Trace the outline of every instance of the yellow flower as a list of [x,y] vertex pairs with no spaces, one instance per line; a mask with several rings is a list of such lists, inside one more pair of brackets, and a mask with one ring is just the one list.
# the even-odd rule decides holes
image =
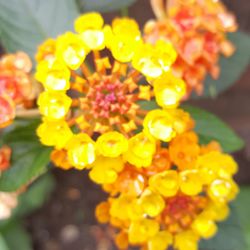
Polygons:
[[35,74],[36,79],[42,83],[45,89],[46,90],[57,91],[64,90],[68,90],[70,87],[69,81],[70,79],[70,70],[61,61],[53,59],[48,59],[50,60],[45,60],[40,62],[37,66],[36,75]]
[[192,170],[185,170],[181,172],[180,173],[180,188],[183,193],[191,196],[199,194],[202,190],[203,188],[203,184],[201,176],[199,171],[195,169],[190,169]]
[[86,134],[79,134],[73,136],[66,146],[67,146],[69,161],[75,168],[80,169],[80,170],[85,168],[89,165],[93,163],[96,157],[95,154],[95,145],[93,140]]
[[165,110],[156,109],[149,112],[146,116],[143,123],[144,129],[145,134],[150,137],[155,137],[153,138],[167,142],[168,142],[178,134],[182,133],[186,131],[190,128],[190,124],[192,123],[189,114],[183,111],[178,109],[168,110],[169,111]]
[[171,197],[176,195],[179,189],[179,178],[178,173],[174,170],[169,170],[156,174],[149,178],[149,187],[156,191],[162,195],[166,197]]
[[104,21],[102,17],[99,13],[93,12],[85,14],[84,14],[77,18],[75,22],[75,31],[79,33],[82,40],[88,49],[93,50],[99,50],[104,49],[105,45],[105,40],[104,33],[102,29],[103,25],[104,25]]
[[226,219],[228,217],[229,213],[229,208],[227,204],[215,201],[210,201],[205,210],[201,213],[204,214],[208,217],[216,221],[222,221]]
[[136,135],[129,139],[129,150],[124,154],[124,158],[130,163],[136,166],[137,167],[147,167],[151,165],[153,154],[155,153],[156,147],[155,141],[149,138],[143,133],[140,133]]
[[148,250],[164,250],[168,249],[169,246],[172,245],[173,241],[173,236],[167,231],[159,231],[158,233],[149,240],[147,246],[148,246]]
[[130,243],[135,244],[145,243],[152,237],[156,235],[159,230],[159,224],[154,220],[147,219],[143,219],[141,220],[132,222],[129,228],[128,234],[129,240]]
[[54,55],[56,47],[56,41],[53,39],[50,38],[46,40],[40,45],[39,44],[38,50],[35,56],[36,61],[39,62],[40,62],[47,59],[55,57],[54,56]]
[[58,37],[57,40],[56,54],[57,58],[61,59],[70,69],[74,70],[78,69],[85,59],[89,51],[84,42],[79,35],[69,32],[66,33]]
[[112,132],[108,132],[102,135],[97,139],[96,146],[97,149],[100,154],[106,157],[117,157],[126,151],[127,151],[128,147],[128,141],[125,137],[125,136],[118,132],[114,132],[116,131]]
[[206,182],[210,182],[216,175],[220,178],[229,178],[238,171],[238,167],[237,164],[231,156],[220,152],[213,151],[199,157],[197,163],[197,167],[200,168],[203,173],[208,173],[203,176],[203,178],[206,178]]
[[98,30],[102,28],[104,24],[104,21],[101,15],[97,12],[91,12],[84,14],[79,17],[75,20],[74,27],[76,31],[76,32],[81,33],[87,30],[94,29]]
[[73,135],[72,131],[71,131],[66,122],[61,120],[55,121],[51,121],[44,119],[43,123],[39,126],[37,130],[37,134],[41,140],[42,144],[49,146],[54,146],[59,149],[63,148],[69,140]]
[[118,173],[123,170],[124,163],[121,157],[113,158],[111,158],[100,156],[99,155],[92,165],[92,168],[89,174],[91,180],[98,184],[107,184],[115,182],[118,176]]
[[194,221],[192,225],[192,229],[200,236],[207,239],[212,237],[215,235],[217,231],[217,227],[214,221],[209,218],[205,217],[207,216],[198,216]]
[[109,221],[110,217],[109,211],[110,209],[110,203],[108,202],[102,202],[99,204],[98,205],[95,210],[95,215],[97,219],[100,223],[107,223]]
[[56,119],[60,119],[64,117],[67,113],[69,109],[72,102],[71,98],[67,96],[64,92],[44,92],[39,96],[38,100],[38,104],[40,112],[46,117],[53,120]]
[[171,65],[172,65],[176,58],[176,53],[174,49],[170,43],[163,41],[158,41],[156,45],[146,44],[148,43],[141,44],[132,60],[132,64],[136,69],[142,73],[147,77],[150,79],[154,79],[161,76],[164,73],[169,71]]
[[106,44],[107,46],[111,51],[115,59],[121,62],[127,62],[131,61],[140,44],[142,43],[141,36],[138,24],[132,19],[128,18],[117,18],[112,22],[112,26],[105,26],[104,30],[106,38]]
[[199,238],[197,234],[190,230],[191,231],[185,231],[180,233],[175,236],[174,243],[175,248],[176,248],[179,250],[198,250],[198,240]]
[[209,185],[208,194],[214,201],[225,202],[233,200],[236,196],[239,190],[237,185],[233,180],[229,179],[230,180],[224,179],[216,179]]
[[139,206],[141,206],[144,212],[148,215],[152,217],[154,217],[160,214],[164,208],[165,207],[165,203],[163,198],[158,193],[154,192],[149,189],[146,189],[142,194],[140,198],[139,199]]
[[[143,211],[137,203],[136,197],[124,194],[122,194],[116,199],[112,200],[110,212],[111,216],[120,220],[126,220],[124,221],[131,219],[138,219],[142,217],[143,215]],[[122,212],[121,210],[122,207]]]
[[177,107],[180,101],[184,96],[186,91],[186,86],[184,82],[179,78],[175,77],[172,73],[168,72],[162,75],[154,81],[153,82],[155,97],[158,104],[160,106],[164,108],[173,108]]

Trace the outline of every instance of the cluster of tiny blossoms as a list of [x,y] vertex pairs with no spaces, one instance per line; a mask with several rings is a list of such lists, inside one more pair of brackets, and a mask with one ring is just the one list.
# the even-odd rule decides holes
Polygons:
[[[116,18],[111,25],[105,25],[102,16],[97,13],[89,13],[79,17],[75,22],[75,29],[77,33],[68,32],[60,36],[55,40],[50,39],[40,46],[36,57],[38,62],[36,77],[44,86],[44,92],[39,96],[38,105],[44,120],[37,131],[42,143],[55,148],[52,154],[52,160],[58,165],[66,169],[73,167],[78,169],[91,168],[90,174],[92,178],[106,178],[104,172],[108,178],[114,180],[116,173],[122,170],[124,159],[136,157],[144,159],[143,149],[148,147],[151,153],[146,156],[149,160],[154,152],[155,138],[167,141],[176,134],[185,131],[189,115],[183,111],[175,108],[185,93],[185,83],[171,74],[170,67],[176,58],[176,53],[170,43],[161,41],[153,45],[144,43],[137,23],[133,20],[128,18]],[[148,112],[141,107],[140,102],[149,100],[154,97],[162,109]],[[135,130],[145,127],[145,132],[135,136]],[[137,150],[130,149],[137,146]]]
[[236,31],[237,25],[234,16],[226,10],[223,4],[218,0],[168,0],[165,7],[164,0],[151,0],[152,6],[158,20],[154,21],[148,21],[144,27],[146,41],[153,43],[159,39],[163,39],[172,42],[178,54],[177,59],[173,67],[175,74],[184,79],[188,86],[187,91],[189,95],[193,89],[199,94],[202,94],[204,80],[208,71],[214,79],[218,78],[220,70],[218,63],[220,54],[230,56],[234,51],[234,46],[226,38],[226,33]]
[[190,130],[177,136],[170,141],[166,147],[158,142],[149,165],[146,158],[146,149],[144,149],[145,159],[138,161],[128,161],[115,182],[103,185],[104,190],[109,193],[109,197],[106,201],[99,204],[96,209],[96,217],[100,223],[108,223],[117,229],[114,238],[118,249],[127,249],[129,245],[140,246],[142,250],[165,250],[171,246],[179,250],[197,250],[199,238],[209,239],[217,232],[216,222],[224,220],[229,214],[228,202],[235,198],[238,188],[231,176],[237,171],[237,165],[231,156],[222,153],[219,144],[214,142],[204,146],[199,145],[197,135]]
[[12,122],[15,117],[16,109],[17,106],[29,106],[29,102],[33,99],[33,92],[31,79],[30,75],[32,64],[30,59],[27,54],[22,52],[18,52],[15,54],[6,54],[0,58],[0,128],[3,128],[7,126]]
[[[185,82],[173,74],[171,68],[178,55],[168,41],[159,40],[153,44],[145,42],[141,35],[138,25],[134,20],[127,18],[116,18],[111,25],[105,25],[101,15],[94,12],[80,16],[74,23],[76,33],[68,32],[55,39],[49,39],[40,46],[36,58],[38,62],[36,77],[44,86],[44,90],[39,97],[38,106],[42,116],[42,122],[38,128],[37,133],[42,143],[54,148],[51,158],[55,165],[64,169],[88,169],[90,178],[96,183],[100,184],[109,194],[108,200],[100,204],[96,210],[97,219],[103,223],[109,223],[117,229],[115,240],[119,249],[127,249],[129,245],[139,246],[144,250],[165,250],[171,245],[180,250],[197,250],[198,239],[212,237],[216,231],[216,222],[224,219],[228,213],[227,203],[235,197],[238,189],[232,178],[237,169],[237,165],[231,157],[222,153],[218,144],[214,141],[206,146],[199,146],[197,135],[193,132],[194,122],[188,113],[177,107],[187,92]],[[154,98],[159,107],[149,111],[143,108]]]

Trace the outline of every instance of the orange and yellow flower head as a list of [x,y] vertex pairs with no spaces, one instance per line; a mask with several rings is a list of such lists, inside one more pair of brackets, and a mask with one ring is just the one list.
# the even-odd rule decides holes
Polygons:
[[[50,39],[40,45],[36,58],[38,62],[36,73],[36,79],[42,83],[44,90],[40,95],[37,102],[43,120],[37,131],[42,143],[55,149],[51,157],[55,163],[65,169],[72,167],[79,169],[90,168],[90,177],[99,183],[114,181],[117,177],[117,172],[121,171],[126,160],[140,167],[150,165],[152,156],[155,150],[155,140],[162,140],[167,141],[191,127],[192,123],[188,114],[177,108],[186,92],[186,86],[184,82],[176,77],[171,72],[171,66],[176,58],[176,52],[169,42],[160,41],[155,45],[148,44],[143,41],[138,24],[131,18],[116,18],[111,25],[106,25],[101,15],[95,12],[91,12],[83,15],[76,19],[75,24],[76,33],[70,32],[61,35],[56,39]],[[149,112],[143,108],[142,102],[146,103],[155,97],[160,109]],[[102,168],[106,176],[99,176]],[[144,129],[143,133],[136,134],[139,129]],[[133,153],[128,153],[129,147],[133,148]],[[142,148],[146,149],[144,154]]]
[[[222,153],[218,143],[212,142],[207,145],[199,145],[197,135],[192,131],[185,131],[169,141],[167,145],[157,142],[153,148],[144,146],[144,150],[140,149],[143,158],[135,158],[135,149],[131,146],[125,156],[126,160],[123,169],[113,183],[103,183],[103,189],[110,194],[106,201],[99,204],[96,209],[96,217],[100,223],[108,223],[117,229],[115,241],[119,249],[127,249],[129,245],[141,247],[141,249],[164,250],[171,246],[179,250],[198,250],[198,243],[201,238],[207,239],[213,237],[217,231],[216,223],[225,219],[229,213],[228,203],[234,199],[238,192],[238,187],[233,178],[238,166],[231,156]],[[132,142],[139,146],[140,142]],[[127,154],[132,154],[130,159]],[[151,155],[150,161],[147,155]]]
[[[232,177],[237,170],[237,165],[231,157],[222,153],[219,145],[215,142],[200,146],[198,137],[193,130],[195,124],[189,113],[179,108],[180,103],[186,95],[188,88],[186,83],[176,75],[172,68],[179,56],[170,42],[160,38],[155,44],[145,42],[141,35],[138,25],[134,20],[127,18],[116,18],[111,25],[106,25],[100,13],[92,12],[83,15],[76,19],[75,24],[76,33],[68,32],[53,40],[48,40],[40,46],[36,57],[38,62],[36,77],[43,85],[44,91],[40,96],[37,103],[42,116],[42,122],[36,131],[43,145],[54,147],[51,158],[55,165],[66,170],[72,168],[80,170],[87,169],[91,180],[100,185],[109,194],[109,198],[96,207],[96,217],[102,223],[108,223],[117,229],[115,241],[119,249],[127,249],[130,244],[149,250],[163,250],[171,246],[179,250],[196,250],[199,239],[212,237],[217,231],[216,222],[225,219],[229,212],[228,204],[237,194],[238,188]],[[155,100],[156,108],[148,110],[148,104]]]
[[221,54],[228,57],[234,53],[234,46],[226,37],[226,33],[230,32],[234,32],[237,28],[235,17],[227,10],[221,1],[207,0],[192,0],[188,1],[176,0],[171,0],[167,1],[166,6],[163,0],[151,0],[152,6],[158,20],[151,20],[146,23],[144,30],[144,39],[153,44],[158,43],[159,39],[172,42],[173,45],[177,52],[177,59],[173,66],[173,70],[176,76],[180,77],[186,82],[188,95],[194,90],[201,95],[203,91],[205,78],[208,71],[213,78],[217,79],[220,72],[218,61]]
[[32,66],[31,60],[26,53],[22,52],[18,52],[15,54],[7,54],[3,55],[0,59],[0,128],[6,127],[12,122],[15,117],[16,113],[16,108],[29,107],[34,97],[32,81],[30,74]]

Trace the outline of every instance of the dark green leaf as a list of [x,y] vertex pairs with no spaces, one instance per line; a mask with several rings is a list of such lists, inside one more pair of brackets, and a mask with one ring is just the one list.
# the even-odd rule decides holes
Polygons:
[[55,185],[55,181],[52,175],[53,174],[47,173],[35,181],[28,189],[28,190],[19,197],[19,204],[17,208],[16,208],[14,212],[14,216],[19,216],[17,217],[23,216],[41,207],[48,198],[53,189]]
[[13,222],[7,227],[3,230],[1,232],[4,238],[9,250],[32,250],[32,246],[30,236],[19,222]]
[[202,144],[206,144],[212,140],[215,140],[219,142],[225,152],[232,152],[236,151],[240,149],[245,145],[242,139],[238,137],[232,129],[216,116],[213,114],[199,108],[187,105],[183,105],[182,107],[185,111],[189,112],[196,123],[195,130],[198,134]]
[[77,0],[79,4],[80,8],[83,12],[91,11],[108,12],[118,10],[120,10],[127,7],[135,2],[137,0]]
[[232,41],[236,48],[236,52],[233,56],[228,58],[222,57],[220,61],[221,72],[219,79],[215,80],[208,76],[205,82],[204,94],[200,97],[205,96],[210,96],[214,97],[219,93],[225,90],[237,81],[243,72],[250,62],[250,36],[247,34],[241,31],[229,34],[229,39]]
[[215,237],[209,240],[202,240],[200,244],[200,250],[246,250],[246,244],[241,226],[239,222],[238,215],[234,206],[232,206],[230,217],[226,221],[219,224],[219,230]]
[[36,129],[40,121],[31,121],[26,125],[22,125],[15,127],[11,130],[4,134],[2,139],[5,144],[9,145],[12,149],[11,167],[6,171],[4,171],[0,178],[0,191],[13,191],[17,189],[23,185],[28,183],[31,179],[35,178],[44,172],[47,168],[49,162],[51,149],[47,147],[42,146],[39,141],[38,137],[36,135]]
[[33,59],[38,44],[49,37],[54,37],[63,32],[72,29],[73,21],[79,15],[75,1],[71,0],[14,0],[8,1],[4,0],[0,0],[0,39],[2,44],[7,51],[8,52],[14,52],[18,50],[22,50],[28,53]]
[[249,214],[250,202],[250,187],[248,186],[244,187],[241,187],[241,190],[235,203],[234,204],[236,207],[237,211],[239,215],[239,219],[241,223],[244,233],[247,244],[247,250],[250,250],[250,218]]

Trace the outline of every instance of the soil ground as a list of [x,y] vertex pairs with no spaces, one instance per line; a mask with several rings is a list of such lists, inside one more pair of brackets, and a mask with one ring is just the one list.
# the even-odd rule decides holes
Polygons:
[[[38,211],[29,216],[26,220],[27,227],[33,238],[34,246],[34,250],[110,250],[115,249],[108,237],[111,232],[107,229],[98,225],[94,217],[94,208],[97,203],[105,199],[105,195],[98,186],[89,181],[86,172],[69,171],[65,172],[54,168],[53,173],[57,183],[56,188],[47,203]],[[250,78],[250,67],[248,67],[245,72],[236,84],[217,98],[213,100],[209,99],[193,101],[196,105],[206,109],[216,114],[231,126],[246,142],[246,147],[239,152],[235,153],[235,157],[240,166],[240,170],[237,176],[237,181],[242,184],[250,184],[250,86],[249,82]],[[236,13],[241,29],[250,33],[250,0],[239,0],[235,1],[229,0],[225,0],[225,2],[230,9]],[[129,12],[132,17],[136,17],[143,24],[147,20],[153,17],[148,0],[139,0],[135,5],[130,8]],[[108,21],[115,15],[109,14],[106,17]]]

